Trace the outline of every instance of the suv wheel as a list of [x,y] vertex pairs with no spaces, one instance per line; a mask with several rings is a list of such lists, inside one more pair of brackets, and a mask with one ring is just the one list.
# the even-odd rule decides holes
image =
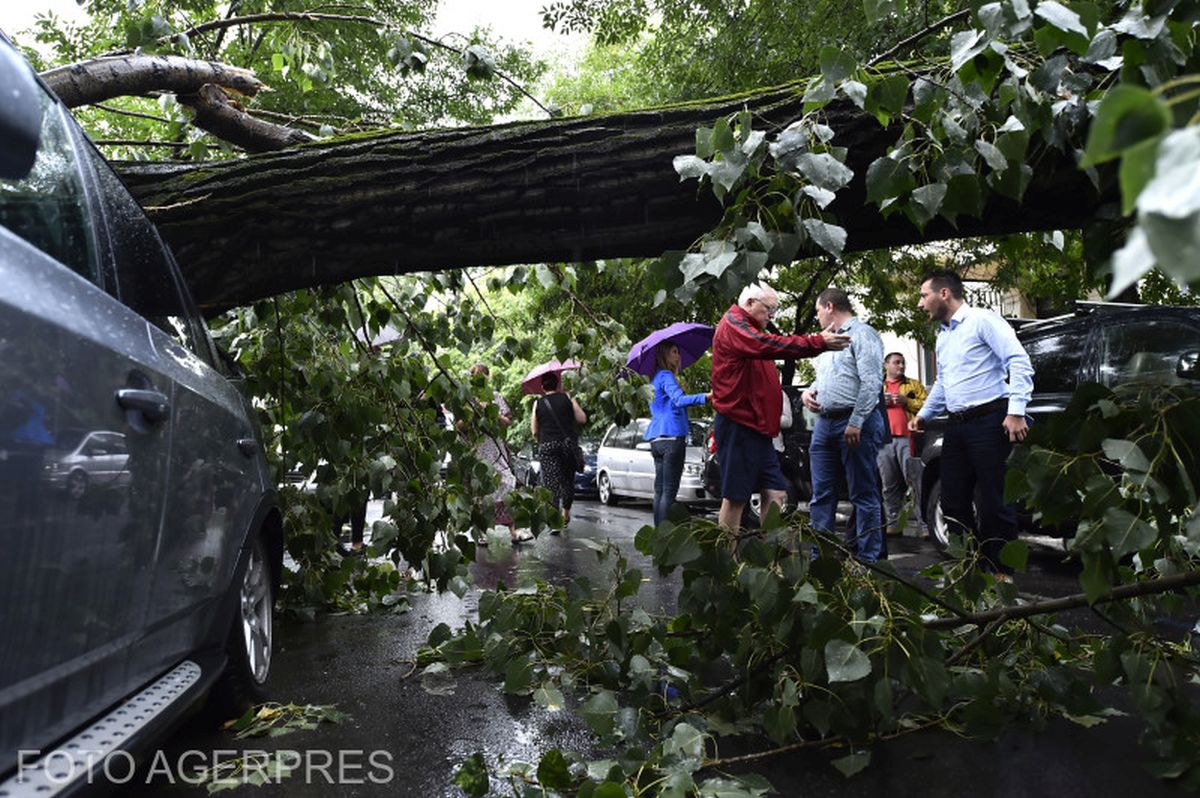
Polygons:
[[601,471],[597,478],[597,485],[600,502],[607,506],[612,506],[618,504],[618,498],[612,488],[610,479],[607,472]]
[[243,576],[238,582],[237,608],[226,644],[228,660],[226,668],[215,687],[212,699],[216,709],[226,718],[235,717],[252,704],[263,699],[269,675],[273,648],[273,624],[274,588],[263,535],[259,534],[255,538]]
[[[941,488],[940,479],[936,479],[931,486],[925,508],[925,518],[927,522],[931,540],[940,553],[945,553],[949,550],[951,532],[940,505],[940,498]],[[979,515],[978,506],[978,497],[973,504],[977,524]]]

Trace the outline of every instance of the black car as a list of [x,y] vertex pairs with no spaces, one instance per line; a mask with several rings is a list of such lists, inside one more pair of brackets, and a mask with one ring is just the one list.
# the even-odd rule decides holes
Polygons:
[[[1158,385],[1191,386],[1200,391],[1200,308],[1131,305],[1081,302],[1074,313],[1056,318],[1017,324],[1017,336],[1029,354],[1034,370],[1034,392],[1026,411],[1035,421],[1063,411],[1080,383],[1095,382],[1108,386],[1128,383]],[[919,460],[914,467],[914,482],[921,490],[916,504],[921,508],[935,546],[944,551],[950,543],[947,525],[940,511],[940,459],[945,417],[930,421]],[[1030,514],[1022,509],[1018,514],[1019,531],[1043,535],[1070,535],[1071,526],[1050,530],[1035,525]]]
[[224,718],[264,694],[273,655],[272,610],[281,575],[282,519],[250,400],[241,390],[236,366],[215,347],[172,258],[150,221],[72,118],[0,34],[0,361],[0,710],[0,795],[57,795],[91,784],[110,757],[118,761],[155,739],[207,695],[216,699]]
[[[584,472],[575,474],[575,496],[593,498],[598,497],[597,474],[597,456],[600,440],[591,438],[581,438],[579,443],[583,451],[586,465]],[[513,456],[513,468],[518,485],[534,487],[540,484],[541,465],[536,449],[531,445],[527,445]]]

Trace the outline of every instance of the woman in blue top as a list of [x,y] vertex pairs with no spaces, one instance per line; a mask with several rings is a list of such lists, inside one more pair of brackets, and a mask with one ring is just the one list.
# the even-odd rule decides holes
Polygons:
[[684,394],[677,378],[681,363],[680,353],[676,345],[665,341],[656,347],[656,361],[657,371],[652,381],[654,397],[650,404],[651,420],[644,437],[650,444],[655,466],[655,495],[653,505],[654,521],[656,526],[666,518],[668,509],[675,502],[684,466],[689,426],[686,407],[693,405],[704,404],[712,394]]

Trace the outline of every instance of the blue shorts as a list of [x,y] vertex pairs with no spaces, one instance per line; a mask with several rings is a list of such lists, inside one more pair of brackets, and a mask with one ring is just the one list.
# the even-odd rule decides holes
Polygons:
[[741,503],[748,501],[752,494],[764,490],[787,491],[787,485],[780,468],[778,456],[768,436],[731,420],[717,412],[714,421],[714,430],[721,481],[722,498]]

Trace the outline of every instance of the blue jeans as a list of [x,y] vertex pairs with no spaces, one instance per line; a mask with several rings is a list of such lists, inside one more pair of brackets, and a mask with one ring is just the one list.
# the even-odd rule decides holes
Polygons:
[[679,488],[686,455],[686,441],[682,438],[657,440],[651,442],[651,452],[655,466],[655,475],[653,509],[655,527],[667,517],[668,510],[675,501]]
[[845,536],[856,558],[864,562],[873,563],[882,555],[883,531],[876,465],[877,456],[883,437],[883,415],[874,411],[868,414],[861,431],[860,444],[856,447],[848,447],[843,436],[850,418],[833,419],[819,418],[814,427],[810,449],[810,459],[813,493],[810,503],[810,520],[816,530],[828,533],[835,533],[839,475],[844,472],[851,502],[855,509],[855,529]]
[[[940,472],[941,483],[941,509],[951,531],[965,535],[973,534],[979,542],[985,566],[993,570],[1011,574],[1012,569],[999,561],[1000,551],[1007,542],[1016,539],[1016,506],[1004,503],[1004,487],[1007,462],[1012,446],[1002,425],[1008,410],[1002,407],[975,419],[948,422],[943,439]],[[978,525],[973,501],[978,503]]]

